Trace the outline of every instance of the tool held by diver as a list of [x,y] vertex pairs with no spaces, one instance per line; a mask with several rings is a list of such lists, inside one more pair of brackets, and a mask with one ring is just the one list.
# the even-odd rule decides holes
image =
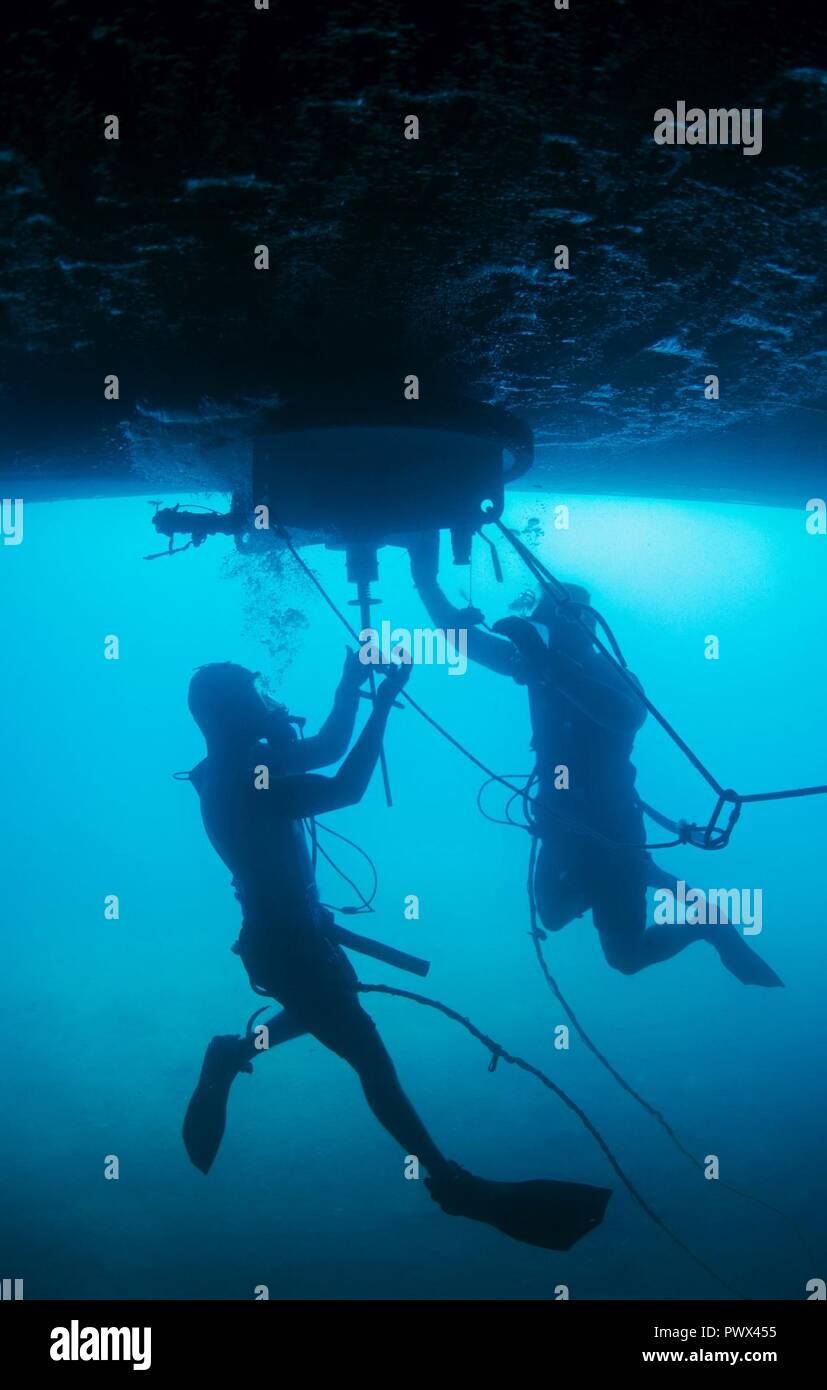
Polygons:
[[430,962],[351,931],[336,922],[325,928],[327,934],[343,947],[375,959],[422,978],[426,977],[430,969]]
[[[347,949],[377,960],[411,974],[423,978],[428,975],[431,962],[380,942],[353,932],[334,921],[331,916],[329,921],[325,921],[324,932],[326,937]],[[239,945],[237,941],[231,949],[234,954],[240,955]]]
[[[161,508],[159,502],[153,502],[156,508],[152,521],[157,532],[168,539],[168,549],[143,557],[148,560],[182,552],[192,547],[199,548],[209,536],[217,534],[237,535],[246,522],[243,511],[234,505],[229,513],[220,513],[213,509],[197,504],[191,504],[191,509],[183,510],[179,504],[166,508]],[[174,543],[176,535],[187,535],[191,538],[184,546],[176,547]]]

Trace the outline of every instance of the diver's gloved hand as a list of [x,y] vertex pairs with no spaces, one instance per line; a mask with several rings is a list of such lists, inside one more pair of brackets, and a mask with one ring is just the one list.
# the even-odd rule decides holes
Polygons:
[[411,564],[411,572],[414,583],[418,588],[424,582],[437,580],[439,565],[439,531],[418,532],[411,538],[408,545]]
[[361,662],[358,653],[347,647],[340,683],[340,688],[347,690],[358,690],[368,679],[371,669],[370,664]]
[[459,615],[465,625],[472,627],[485,624],[485,616],[479,608],[469,604],[465,609],[459,610]]

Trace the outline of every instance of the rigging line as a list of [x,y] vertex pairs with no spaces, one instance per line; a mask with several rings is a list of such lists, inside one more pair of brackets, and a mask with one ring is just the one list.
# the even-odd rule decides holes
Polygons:
[[361,900],[363,906],[359,908],[338,907],[333,910],[349,915],[353,915],[363,912],[373,913],[375,909],[371,905],[372,900],[366,898],[356,884],[335,862],[322,846],[318,844],[318,852],[338,875],[347,883]]
[[660,1123],[684,1156],[695,1162],[694,1156],[684,1146],[665,1118],[655,1107],[636,1091],[614,1067],[587,1034],[562,993],[558,984],[548,968],[540,944],[546,935],[538,925],[534,884],[537,855],[537,839],[532,844],[529,862],[528,893],[531,929],[530,933],[540,967],[550,989],[564,1010],[582,1041],[612,1076],[618,1084]]
[[[612,664],[627,684],[715,792],[720,796],[724,790],[721,785],[637,684],[626,667],[617,659],[596,634],[589,628],[580,612],[574,618],[602,653]],[[556,586],[564,604],[570,601],[563,585],[527,549],[503,522],[495,516],[489,516],[489,521],[493,523],[509,541],[517,553],[537,579],[545,586],[552,584]]]
[[[541,584],[555,586],[563,604],[579,610],[575,619],[601,652],[615,667],[660,725],[724,802],[736,801],[740,803],[766,801],[827,794],[827,784],[823,785],[742,796],[723,788],[672,726],[631,677],[618,643],[605,620],[589,605],[573,604],[562,584],[499,518],[490,515],[489,519],[509,541],[529,570]],[[588,627],[583,618],[583,611],[591,612],[604,629],[614,650],[614,656]]]
[[827,785],[816,786],[772,792],[747,794],[739,797],[739,801],[743,803],[754,803],[827,794]]
[[[525,824],[520,824],[511,819],[504,819],[496,817],[487,812],[482,803],[482,799],[487,788],[494,779],[488,777],[478,788],[476,799],[477,808],[484,818],[492,823],[523,830],[531,833],[532,826]],[[528,777],[530,774],[503,774],[507,777]],[[525,798],[525,788],[520,794],[523,799]],[[511,803],[513,796],[509,800],[508,807]]]
[[317,821],[318,828],[347,844],[357,852],[368,862],[374,874],[376,873],[375,865],[370,855],[358,843],[353,841],[343,834],[322,822]]
[[[316,874],[318,858],[318,847],[317,824],[315,816],[310,816],[303,823],[310,836],[311,844],[311,867],[314,878]],[[300,741],[304,741],[304,726],[301,722],[298,727]]]
[[[403,699],[444,738],[492,781],[498,782],[511,792],[518,792],[522,797],[523,789],[517,788],[502,776],[496,773],[451,734],[404,690],[402,694]],[[577,821],[551,808],[547,802],[536,803],[551,818],[561,822],[573,830],[594,839],[612,849],[627,848],[642,848],[637,845],[626,845],[605,835],[582,822]]]
[[[498,782],[512,792],[519,789],[495,772],[478,758],[420,705],[406,690],[402,690],[399,697],[409,705],[448,742],[491,780]],[[320,594],[324,601],[357,643],[360,637],[330,596],[321,582],[297,551],[287,530],[278,523],[277,530],[295,560]],[[545,803],[539,803],[548,816],[612,849],[642,849],[650,846],[624,843],[602,834],[594,828],[563,815]],[[659,845],[652,847],[663,848],[673,846]],[[707,845],[703,848],[714,848],[714,845]]]
[[[532,938],[544,975],[582,1040],[620,1085],[624,1089],[659,1122],[684,1156],[697,1167],[703,1167],[691,1152],[687,1150],[660,1112],[632,1088],[599,1050],[582,1028],[547,967],[539,945],[539,929],[536,924],[536,909],[533,893],[533,869],[530,875],[529,898],[532,916]],[[602,1138],[582,1111],[541,1072],[519,1059],[513,1059],[500,1050],[500,1055],[534,1074],[553,1090],[557,1091],[569,1106],[575,1110],[603,1148],[621,1178],[644,1209],[694,1261],[714,1276],[721,1284],[738,1297],[743,1297],[700,1260],[651,1210],[636,1191],[620,1169]],[[538,779],[535,771],[524,788],[516,788],[503,777],[490,770],[435,720],[403,690],[403,698],[465,756],[487,774],[489,782],[496,781],[522,797],[525,805],[536,807],[537,801],[530,797],[531,786]],[[395,994],[439,1009],[465,1026],[487,1046],[497,1048],[467,1021],[446,1006],[412,993],[393,989],[387,986],[363,986],[360,988]],[[280,528],[287,545],[293,555],[318,590],[325,601],[358,643],[358,636],[317,578],[296,551],[287,532]],[[721,1185],[734,1193],[770,1210],[786,1221],[803,1241],[802,1233],[787,1214],[763,1200],[724,1181]],[[596,832],[591,832],[593,837],[613,845],[617,844]],[[531,864],[536,861],[537,838],[533,838]],[[514,828],[521,828],[513,822],[507,821]],[[672,844],[651,847],[673,847]]]
[[[496,1049],[505,1059],[530,1071],[551,1089],[559,1093],[566,1103],[578,1113],[605,1151],[619,1175],[643,1208],[692,1259],[711,1274],[719,1282],[737,1297],[743,1297],[738,1291],[733,1289],[688,1248],[648,1206],[619,1168],[605,1142],[582,1111],[540,1071],[520,1059],[512,1058],[500,1049],[471,1025],[469,1021],[440,1003],[412,993],[387,986],[360,986],[361,989],[392,994],[411,999],[438,1009],[459,1022],[493,1050]],[[526,787],[522,789],[515,788],[501,776],[493,772],[460,743],[403,690],[401,695],[418,713],[466,757],[488,775],[489,781],[497,781],[512,791],[518,791],[525,801],[537,806],[536,799],[532,803],[529,795],[531,786],[536,779],[536,771],[531,777]],[[359,641],[358,636],[344,615],[327,593],[324,587],[296,550],[288,533],[284,527],[279,526],[279,531],[293,556],[319,592],[323,599],[349,632],[355,641]],[[620,1076],[594,1045],[582,1029],[560,993],[560,1002],[566,1010],[579,1034],[595,1054],[624,1088],[647,1109],[673,1134],[664,1118]],[[792,1225],[787,1215],[759,1199],[732,1187],[733,1191],[775,1211]],[[617,843],[583,826],[585,833],[617,848]],[[675,1135],[675,1141],[693,1162],[697,1162],[681,1144]],[[532,846],[533,853],[536,854],[536,838]],[[533,905],[533,883],[530,899]],[[558,815],[557,819],[569,819]],[[548,978],[551,983],[550,972]]]
[[686,1244],[682,1239],[652,1208],[622,1167],[607,1142],[586,1113],[567,1093],[538,1068],[523,1058],[510,1053],[474,1025],[471,1021],[440,1001],[420,994],[386,985],[364,984],[360,982],[356,987],[359,992],[381,993],[403,998],[434,1009],[459,1024],[490,1051],[493,1058],[504,1061],[532,1075],[557,1096],[577,1117],[598,1145],[615,1173],[635,1201],[654,1224],[660,1228],[683,1253],[737,1299],[742,1300],[747,1296],[730,1284]]
[[525,825],[513,819],[511,809],[514,802],[518,799],[522,800],[522,792],[514,792],[506,804],[505,809],[506,823],[518,829],[528,829]]
[[590,604],[582,606],[588,610],[604,630],[611,645],[616,658],[623,668],[627,670],[627,663],[617,640],[613,632],[605,618],[595,609]]
[[306,832],[310,835],[312,853],[311,854],[311,865],[314,876],[316,872],[318,851],[317,830],[315,818],[311,817],[303,822]]
[[[320,822],[316,822],[317,828],[334,837],[353,848],[367,863],[370,869],[372,877],[372,886],[367,900],[366,907],[373,903],[378,887],[378,872],[375,864],[370,855],[360,846],[339,832]],[[329,863],[341,873],[329,855],[324,855]],[[363,895],[359,893],[360,898],[365,902]],[[324,853],[320,846],[320,852]]]
[[[304,824],[309,827],[312,849],[311,861],[312,871],[315,879],[319,852],[321,853],[328,863],[354,890],[363,903],[363,908],[338,908],[344,914],[355,915],[362,911],[374,912],[372,904],[378,888],[378,874],[374,863],[366,851],[339,832],[320,822],[313,815]],[[354,848],[368,863],[372,873],[373,883],[369,899],[365,899],[359,888],[339,867],[318,843],[318,829],[322,830]],[[304,725],[299,723],[299,739],[304,740]]]
[[[538,925],[534,881],[538,841],[534,839],[529,862],[528,892],[532,941],[538,962],[547,984],[567,1015],[581,1040],[623,1090],[655,1119],[681,1154],[700,1172],[704,1172],[704,1165],[685,1145],[661,1112],[627,1082],[587,1034],[562,992],[557,981],[551,973],[546,962],[541,943],[547,937]],[[783,1220],[796,1235],[804,1249],[813,1254],[810,1241],[800,1227],[786,1212],[760,1197],[724,1180],[718,1179],[719,1187],[770,1211]]]
[[[310,836],[311,844],[311,867],[314,879],[316,874],[318,857],[318,848],[317,825],[316,818],[312,815],[303,822],[305,829]],[[299,741],[304,741],[304,726],[302,722],[298,724]]]
[[[500,783],[512,792],[521,791],[491,769],[466,748],[420,705],[405,689],[399,693],[402,699],[407,703],[451,744],[486,775],[490,779]],[[292,555],[330,608],[355,641],[359,644],[359,637],[355,630],[327,592],[321,582],[298,552],[285,528],[279,525],[278,529]],[[583,827],[585,833],[589,833],[611,847],[619,847],[615,841]],[[550,811],[549,813],[569,823],[567,818]]]

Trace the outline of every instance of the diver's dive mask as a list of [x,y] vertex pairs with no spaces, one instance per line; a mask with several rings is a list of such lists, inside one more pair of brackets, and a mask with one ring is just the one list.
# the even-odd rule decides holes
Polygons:
[[[275,737],[275,741],[284,741],[295,742],[302,732],[307,720],[302,716],[291,715],[286,706],[262,691],[261,697],[272,719],[272,727]],[[268,726],[267,736],[270,736],[270,720]]]

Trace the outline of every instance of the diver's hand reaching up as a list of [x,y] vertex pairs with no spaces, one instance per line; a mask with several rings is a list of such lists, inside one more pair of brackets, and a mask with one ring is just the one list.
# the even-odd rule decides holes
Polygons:
[[361,661],[358,653],[347,647],[340,684],[344,689],[357,690],[367,681],[371,669],[370,665]]
[[414,583],[418,588],[422,583],[437,580],[439,564],[439,531],[429,531],[418,533],[412,537],[408,546],[411,564],[411,572]]

